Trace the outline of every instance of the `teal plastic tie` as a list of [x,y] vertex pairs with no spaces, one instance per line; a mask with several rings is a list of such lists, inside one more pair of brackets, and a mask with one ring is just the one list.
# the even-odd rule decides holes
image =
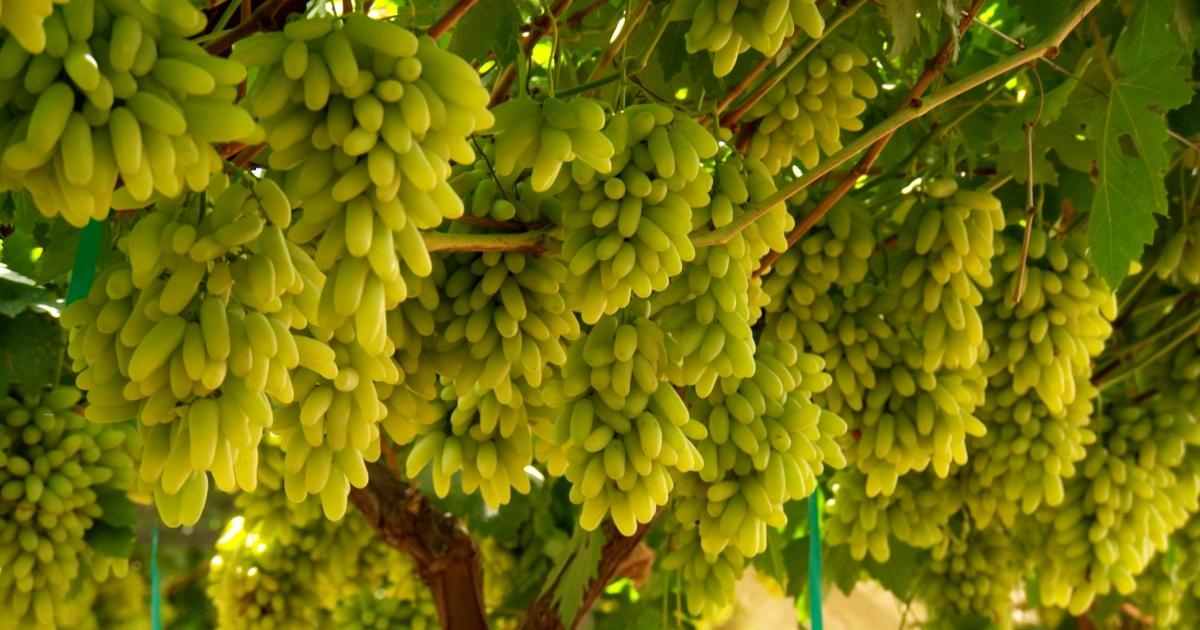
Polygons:
[[159,537],[159,531],[156,523],[152,531],[150,559],[151,598],[150,609],[152,630],[162,630],[162,622],[161,579],[158,561]]
[[821,505],[823,501],[822,490],[818,487],[808,500],[808,516],[810,532],[810,537],[808,567],[811,630],[823,630],[821,556],[821,533],[820,529]]
[[77,300],[86,297],[90,291],[94,280],[95,274],[103,232],[103,224],[93,219],[81,230],[79,243],[77,248],[70,285],[67,292],[66,301],[68,305]]

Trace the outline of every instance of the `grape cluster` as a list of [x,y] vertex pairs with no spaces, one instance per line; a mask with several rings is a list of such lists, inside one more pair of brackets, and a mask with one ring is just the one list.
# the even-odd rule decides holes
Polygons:
[[861,559],[869,555],[878,562],[886,562],[891,556],[890,537],[917,548],[931,548],[944,543],[949,521],[962,508],[962,499],[954,480],[937,477],[927,472],[904,475],[890,494],[871,497],[865,489],[869,482],[863,472],[850,468],[834,474],[830,484],[834,494],[828,505],[827,538],[831,545],[848,545],[854,558]]
[[[663,292],[651,296],[656,318],[667,334],[667,348],[670,358],[669,375],[671,382],[683,386],[694,386],[700,396],[707,396],[722,378],[747,378],[753,375],[755,346],[751,326],[758,318],[751,289],[761,283],[750,274],[766,251],[786,249],[784,235],[791,227],[792,221],[783,204],[778,204],[723,246],[702,248]],[[776,187],[760,161],[729,155],[716,166],[716,179],[711,204],[695,210],[692,229],[716,229],[729,224],[753,205],[761,203],[775,193]]]
[[1153,273],[1159,278],[1179,287],[1187,288],[1200,286],[1200,221],[1186,224],[1179,229],[1169,233],[1161,247],[1159,257],[1154,264]]
[[688,610],[692,615],[708,618],[716,617],[735,604],[737,593],[736,586],[747,565],[746,557],[734,546],[727,546],[720,553],[710,554],[704,550],[699,529],[684,527],[676,524],[671,528],[670,549],[658,564],[663,571],[678,571]]
[[685,42],[689,55],[701,51],[713,52],[713,73],[720,78],[731,72],[740,54],[752,48],[771,58],[797,29],[803,30],[808,37],[816,39],[824,32],[825,23],[815,0],[680,0],[672,4],[669,19],[689,21]]
[[594,324],[605,314],[612,315],[629,304],[632,296],[643,298],[667,288],[670,278],[683,272],[683,263],[694,259],[696,252],[688,237],[694,210],[708,204],[713,177],[703,169],[701,160],[715,156],[719,145],[711,135],[688,116],[655,103],[631,106],[614,116],[605,130],[615,149],[610,171],[598,171],[579,160],[572,162],[570,177],[560,177],[561,196],[564,206],[562,221],[568,235],[562,246],[562,256],[570,272],[567,286],[578,303],[576,307],[585,323]]
[[291,332],[313,316],[322,276],[305,253],[285,240],[282,231],[291,215],[287,202],[273,181],[242,179],[222,190],[215,186],[208,196],[161,204],[140,218],[117,245],[123,255],[99,274],[86,300],[79,300],[63,311],[62,324],[71,328],[68,350],[78,374],[77,384],[88,393],[87,419],[102,424],[137,418],[142,440],[139,477],[154,485],[155,502],[166,524],[196,523],[206,501],[209,471],[218,487],[225,491],[254,488],[258,442],[273,420],[272,403],[289,404],[295,396],[291,373],[298,365],[323,370],[332,352],[326,345]]
[[816,488],[816,478],[827,464],[839,469],[846,463],[836,439],[846,432],[846,422],[812,402],[811,396],[831,385],[818,356],[797,354],[792,347],[767,344],[759,348],[753,378],[722,382],[722,389],[693,403],[692,411],[697,418],[706,418],[708,436],[696,442],[704,464],[695,474],[682,475],[674,515],[685,527],[698,527],[703,550],[714,556],[732,544],[747,558],[765,551],[767,527],[782,527],[787,521],[783,508],[785,502],[806,497]]
[[1014,591],[1020,586],[1029,560],[1018,541],[1008,532],[995,528],[983,528],[961,532],[952,532],[944,542],[933,549],[931,561],[927,564],[928,576],[923,580],[918,595],[932,613],[925,627],[936,630],[941,629],[952,630],[961,627],[962,616],[971,613],[987,615],[998,630],[1011,630],[1013,623],[1012,611]]
[[841,149],[841,131],[859,131],[864,127],[860,117],[866,109],[868,101],[876,97],[878,92],[874,81],[864,67],[870,63],[866,53],[852,42],[836,39],[824,41],[815,49],[747,112],[743,122],[750,125],[748,152],[761,160],[775,174],[790,166],[797,157],[806,169],[816,167],[821,155],[832,155]]
[[371,589],[365,589],[341,601],[333,613],[333,621],[340,630],[387,630],[393,628],[404,628],[414,630],[424,630],[438,627],[437,612],[431,599],[416,601],[401,600]]
[[[24,0],[9,3],[0,20],[18,27],[0,46],[0,188],[23,187],[31,192],[38,208],[48,216],[60,215],[73,225],[82,226],[90,219],[104,220],[111,208],[143,207],[158,193],[167,198],[204,189],[223,161],[212,144],[251,139],[262,133],[248,113],[235,105],[238,86],[248,74],[241,63],[214,56],[189,39],[205,27],[204,15],[185,0],[69,0],[45,16]],[[46,17],[39,30],[33,26],[34,14]]]
[[685,472],[698,469],[703,461],[694,443],[707,435],[703,424],[689,416],[688,409],[674,388],[662,378],[666,355],[661,328],[647,317],[649,308],[644,302],[636,302],[617,316],[603,316],[589,332],[569,348],[560,386],[566,399],[553,425],[551,440],[566,455],[557,461],[565,466],[565,471],[551,467],[551,474],[565,475],[571,485],[570,499],[581,506],[580,526],[593,531],[610,511],[618,530],[631,536],[639,523],[651,522],[658,508],[666,504],[674,484],[671,471]]
[[1040,598],[1043,603],[1066,608],[1074,615],[1086,610],[1096,596],[1113,591],[1128,596],[1136,590],[1135,578],[1150,563],[1156,551],[1166,550],[1170,533],[1186,523],[1190,515],[1200,508],[1200,467],[1195,466],[1193,449],[1200,441],[1200,425],[1193,414],[1176,411],[1162,411],[1118,398],[1107,403],[1092,420],[1091,427],[1098,437],[1078,466],[1079,474],[1064,485],[1065,499],[1058,508],[1038,510],[1035,514],[1046,530],[1034,552],[1040,569]]
[[131,451],[137,439],[130,427],[120,425],[104,426],[88,422],[75,411],[82,392],[71,387],[61,387],[27,398],[0,397],[0,568],[0,615],[11,624],[54,628],[58,606],[67,599],[82,569],[98,580],[105,580],[110,570],[121,576],[128,568],[128,560],[111,558],[93,550],[85,539],[105,510],[99,500],[104,492],[127,492],[136,481]]
[[875,253],[876,241],[872,228],[874,222],[866,209],[852,199],[846,198],[831,208],[795,246],[787,250],[773,265],[764,283],[764,290],[770,298],[768,312],[790,312],[774,320],[774,326],[783,326],[794,329],[809,307],[835,287],[844,288],[856,286],[867,278],[870,258]]
[[0,29],[18,43],[22,48],[31,53],[41,53],[46,45],[46,33],[43,22],[53,12],[55,4],[63,4],[68,0],[1,0],[0,5]]
[[401,270],[405,267],[418,277],[428,277],[433,267],[421,232],[462,213],[462,202],[447,182],[451,160],[464,164],[475,161],[468,135],[491,125],[493,118],[486,108],[488,97],[474,69],[427,38],[419,38],[394,23],[374,20],[362,14],[300,20],[288,23],[282,32],[264,33],[239,41],[231,55],[259,72],[244,101],[250,112],[262,120],[270,150],[267,166],[287,173],[283,189],[303,212],[288,233],[293,242],[313,245],[317,266],[329,276],[321,301],[319,325],[331,331],[352,318],[356,341],[373,356],[385,354],[386,312],[411,295]]
[[605,111],[597,101],[582,97],[575,97],[565,101],[551,96],[541,101],[525,98],[509,100],[491,110],[496,118],[493,131],[494,167],[499,176],[511,176],[531,168],[529,182],[533,191],[542,192],[549,190],[558,177],[563,166],[578,160],[597,172],[604,173],[611,170],[614,153],[613,143],[603,131],[606,121]]

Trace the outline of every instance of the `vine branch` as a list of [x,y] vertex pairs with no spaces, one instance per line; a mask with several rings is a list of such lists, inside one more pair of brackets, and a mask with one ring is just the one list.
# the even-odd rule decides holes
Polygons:
[[426,34],[434,39],[438,39],[447,32],[471,9],[478,3],[478,0],[460,0],[432,25],[427,29]]
[[[973,89],[1043,56],[1057,55],[1059,45],[1087,14],[1098,5],[1099,0],[1085,0],[1044,43],[988,66],[934,93],[930,97],[912,102],[857,138],[813,169],[783,188],[731,223],[716,230],[694,235],[692,241],[697,248],[724,244],[764,215],[774,206],[801,192],[816,180],[885,138],[890,138],[899,128]],[[868,158],[873,162],[881,149],[869,151],[845,179],[850,181],[844,186],[847,190],[865,169]],[[805,231],[821,217],[807,218],[792,235],[797,241],[803,234],[798,230],[806,224]],[[935,78],[930,72],[928,78],[913,88],[926,88]]]
[[[543,14],[529,24],[527,33],[521,44],[522,50],[521,54],[529,56],[537,42],[549,32],[550,24],[560,16],[570,4],[572,0],[555,0],[548,14]],[[504,70],[494,83],[490,98],[489,107],[493,107],[506,99],[510,88],[517,75],[517,67],[510,66]]]

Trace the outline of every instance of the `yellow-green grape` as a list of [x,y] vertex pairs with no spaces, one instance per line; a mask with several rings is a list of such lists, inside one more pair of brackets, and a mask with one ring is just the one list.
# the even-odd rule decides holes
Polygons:
[[919,331],[923,369],[933,371],[944,365],[950,368],[969,368],[988,357],[988,352],[979,307],[984,300],[980,289],[992,286],[991,260],[995,252],[994,234],[1004,227],[1004,214],[999,200],[985,191],[958,189],[951,181],[939,180],[928,186],[929,202],[909,209],[896,241],[895,256],[887,262],[892,271],[891,283],[900,293],[898,308],[894,312],[895,325]]
[[849,545],[851,554],[858,560],[869,555],[878,562],[885,562],[891,557],[890,537],[918,548],[930,548],[945,541],[947,522],[962,508],[962,499],[952,479],[939,478],[927,472],[902,476],[891,495],[870,497],[867,491],[867,476],[851,467],[834,475],[830,483],[834,493],[827,509],[826,534],[830,545]]
[[1176,411],[1162,411],[1121,398],[1106,401],[1090,425],[1098,438],[1078,467],[1079,473],[1066,484],[1062,506],[1034,512],[1046,531],[1033,551],[1039,571],[1040,600],[1047,605],[1065,608],[1074,616],[1083,613],[1096,597],[1115,591],[1125,597],[1136,591],[1136,578],[1159,552],[1166,551],[1170,534],[1189,520],[1190,515],[1200,509],[1200,466],[1195,465],[1195,446],[1200,443],[1200,425],[1193,414]]
[[306,254],[286,241],[279,225],[265,221],[264,215],[286,220],[290,211],[284,199],[280,208],[268,209],[268,179],[252,184],[244,179],[222,191],[216,184],[208,197],[189,197],[178,203],[159,202],[154,211],[143,215],[117,244],[124,256],[100,272],[86,300],[79,300],[65,310],[61,322],[71,330],[68,348],[80,387],[88,393],[87,419],[103,424],[136,419],[142,439],[139,475],[143,481],[153,484],[156,505],[165,523],[171,526],[196,523],[206,502],[209,472],[219,490],[254,488],[258,442],[273,420],[272,403],[291,404],[295,396],[291,372],[300,366],[321,371],[333,368],[332,351],[323,343],[291,333],[313,318],[323,278]]
[[825,23],[815,0],[682,0],[672,3],[669,19],[690,21],[685,40],[688,54],[707,50],[713,53],[713,72],[718,77],[727,75],[733,68],[740,53],[752,48],[769,57],[775,55],[788,37],[799,28],[810,38],[819,38],[824,31]]
[[284,466],[284,487],[289,499],[297,502],[309,495],[319,494],[326,516],[337,521],[345,514],[350,487],[363,488],[369,480],[365,464],[379,458],[379,424],[387,413],[379,389],[397,384],[400,377],[400,368],[391,357],[391,340],[386,340],[384,356],[373,354],[356,341],[347,321],[333,337],[325,340],[297,337],[297,341],[318,348],[326,355],[321,365],[301,365],[294,376],[295,403],[277,410],[272,431],[280,436],[280,445],[286,456]]
[[421,278],[431,274],[432,263],[421,233],[463,213],[463,204],[448,182],[451,161],[470,164],[476,159],[468,136],[491,125],[494,118],[486,108],[488,97],[475,71],[463,60],[391,22],[375,21],[361,13],[343,16],[296,20],[280,32],[265,33],[241,40],[231,56],[259,69],[245,100],[246,108],[263,122],[270,151],[268,167],[287,172],[283,188],[294,204],[304,209],[287,234],[292,241],[314,247],[316,264],[330,277],[322,295],[319,325],[330,331],[351,320],[357,341],[372,355],[384,355],[387,312],[412,295],[401,269]]
[[131,489],[136,478],[131,454],[137,438],[129,425],[103,426],[89,422],[74,411],[82,392],[70,387],[60,387],[24,399],[0,396],[0,569],[0,617],[14,627],[55,628],[56,608],[66,601],[81,570],[99,581],[106,578],[110,570],[121,576],[128,568],[128,559],[107,557],[92,549],[86,539],[98,519],[105,517],[99,498],[106,493],[122,493]]
[[1200,530],[1200,519],[1193,515],[1187,524],[1174,533],[1167,552],[1159,554],[1138,579],[1137,592],[1130,598],[1136,606],[1154,619],[1158,628],[1192,628],[1200,619]]
[[0,12],[0,24],[7,23],[15,36],[0,40],[0,189],[21,188],[30,191],[39,210],[48,216],[60,215],[72,225],[83,226],[90,219],[103,220],[112,208],[143,208],[157,195],[173,199],[185,191],[202,191],[223,163],[213,144],[256,139],[261,133],[251,116],[235,105],[238,86],[247,76],[243,64],[214,56],[189,39],[205,27],[205,15],[186,0],[70,0],[45,13],[38,38],[25,5],[35,13],[44,0],[7,1],[8,9]]
[[499,611],[508,596],[513,589],[512,580],[513,572],[518,569],[518,559],[496,539],[491,537],[477,538],[482,560],[482,566],[484,577],[484,599],[485,607],[494,615],[502,615],[504,620],[510,619],[507,611],[503,612]]
[[873,219],[864,206],[848,198],[835,205],[796,245],[789,249],[775,262],[766,276],[764,291],[771,297],[767,309],[771,313],[786,310],[801,313],[834,287],[850,287],[863,281],[868,274],[870,257],[875,253],[876,241],[873,231]]
[[1165,238],[1159,251],[1159,257],[1154,263],[1152,272],[1159,278],[1179,288],[1190,288],[1200,285],[1200,222],[1191,222],[1173,231],[1165,232]]
[[1016,287],[1021,245],[1013,241],[1005,241],[998,267],[1002,279],[987,296],[993,313],[985,325],[985,336],[996,348],[988,368],[1006,370],[1012,374],[1012,388],[1019,396],[1032,391],[1051,412],[1062,413],[1076,398],[1075,377],[1091,378],[1093,360],[1103,349],[1112,329],[1110,323],[1116,316],[1116,295],[1096,273],[1087,260],[1085,236],[1081,235],[1061,241],[1049,238],[1043,230],[1032,231],[1021,300],[1014,304],[1012,300]]
[[598,101],[582,97],[575,97],[565,101],[551,96],[543,100],[522,98],[506,101],[492,110],[496,120],[493,130],[494,141],[494,168],[500,176],[514,175],[531,168],[529,181],[533,191],[540,192],[549,190],[556,180],[564,164],[578,160],[597,172],[603,173],[611,171],[615,145],[604,132],[606,113]]
[[41,53],[46,48],[47,36],[43,21],[53,13],[55,4],[63,4],[68,0],[0,0],[0,33],[4,34],[16,42],[27,52],[33,54]]
[[1020,586],[1029,558],[1025,552],[1023,541],[1016,540],[1009,532],[993,527],[973,530],[963,533],[951,532],[943,544],[934,547],[931,560],[925,566],[929,572],[928,577],[917,590],[917,596],[927,607],[929,617],[925,627],[937,630],[954,630],[960,628],[962,616],[973,614],[989,618],[998,630],[1013,630],[1013,592]]
[[[548,221],[555,224],[561,223],[563,202],[549,193],[540,193],[534,190],[530,179],[525,172],[518,170],[514,175],[500,176],[490,169],[486,160],[481,160],[475,164],[457,171],[450,179],[451,186],[463,200],[465,215],[498,221],[516,225],[526,225]],[[484,155],[494,154],[496,143],[484,144]],[[461,225],[452,225],[452,229],[462,229]]]
[[[55,607],[55,622],[57,626],[74,630],[103,630],[111,628],[119,628],[131,630],[147,630],[151,628],[150,621],[148,580],[143,566],[142,571],[132,570],[120,577],[113,576],[103,580],[83,579],[64,604]],[[163,615],[164,623],[170,623],[177,612],[164,600]]]
[[708,436],[696,443],[703,458],[703,466],[697,473],[680,476],[674,515],[685,526],[698,528],[702,547],[708,554],[719,554],[726,545],[736,545],[743,556],[750,557],[765,551],[768,527],[783,527],[787,522],[783,504],[809,496],[826,464],[838,469],[846,463],[836,439],[846,432],[846,422],[812,402],[811,395],[828,387],[831,382],[818,356],[796,354],[790,346],[761,345],[754,377],[742,380],[730,379],[722,383],[723,390],[695,402],[691,409],[698,418],[707,418]]
[[364,589],[356,594],[341,601],[333,613],[333,622],[337,628],[344,630],[386,630],[396,628],[402,628],[414,630],[425,630],[439,627],[436,607],[432,599],[427,597],[417,601],[403,600],[388,596],[373,589]]
[[673,531],[669,540],[670,549],[658,564],[663,571],[678,571],[688,610],[692,615],[707,618],[716,618],[736,604],[736,586],[747,564],[746,559],[735,545],[726,546],[719,554],[710,554],[704,551],[697,528],[680,527]]
[[[454,384],[447,382],[435,406],[439,412],[436,419],[417,428],[412,438],[398,441],[404,443],[413,442],[405,463],[406,477],[415,478],[428,467],[432,476],[434,492],[441,497],[449,495],[453,475],[461,472],[460,482],[464,492],[472,493],[478,490],[485,503],[493,509],[510,502],[512,490],[527,494],[531,489],[529,477],[525,470],[532,462],[532,439],[527,414],[527,407],[539,406],[538,392],[532,388],[516,388],[508,400],[501,400],[493,389],[478,385],[462,395]],[[528,400],[522,392],[528,392]]]
[[285,497],[285,455],[274,445],[262,446],[259,475],[261,483],[255,492],[239,494],[234,503],[240,514],[228,521],[209,567],[207,593],[217,610],[217,628],[327,628],[339,603],[364,588],[380,590],[390,597],[412,597],[418,588],[410,559],[377,538],[370,525],[356,513],[336,523],[325,518],[321,501],[313,497],[294,502]]
[[702,168],[701,160],[714,156],[719,148],[715,139],[687,115],[657,104],[634,105],[616,114],[604,130],[616,149],[611,170],[600,172],[580,160],[572,161],[570,177],[560,176],[561,197],[564,204],[562,222],[568,234],[561,251],[570,272],[567,287],[585,323],[594,324],[605,314],[613,314],[628,305],[633,295],[642,298],[666,289],[670,278],[682,272],[684,263],[693,259],[696,252],[688,237],[694,210],[708,204],[713,177]]
[[650,523],[659,507],[667,504],[673,484],[671,471],[686,472],[699,469],[702,462],[694,442],[706,436],[704,424],[693,418],[677,392],[663,377],[666,356],[661,329],[647,316],[649,306],[639,301],[618,316],[604,316],[582,338],[571,345],[563,371],[562,391],[566,399],[554,423],[551,438],[565,453],[565,474],[571,485],[570,499],[581,506],[580,525],[589,531],[596,529],[609,512],[619,531],[630,536],[640,523]]
[[[707,396],[721,378],[753,376],[755,344],[750,326],[758,319],[759,313],[752,300],[750,275],[762,255],[769,250],[781,251],[786,248],[785,233],[791,228],[792,220],[783,204],[779,204],[724,246],[700,249],[693,261],[685,264],[683,273],[671,280],[666,290],[653,296],[655,317],[667,334],[667,349],[671,359],[669,377],[676,385],[695,386],[698,395]],[[711,203],[693,214],[693,229],[716,229],[728,224],[753,204],[760,203],[776,191],[770,176],[757,160],[742,160],[730,154],[716,168],[716,183]]]
[[748,110],[743,122],[752,125],[748,153],[760,158],[771,172],[777,173],[790,167],[797,158],[807,170],[815,167],[823,155],[832,155],[842,148],[841,131],[860,131],[864,127],[860,117],[866,109],[868,101],[877,97],[877,88],[866,68],[870,61],[861,48],[849,41],[837,39],[824,41],[803,60],[756,104]]
[[1089,425],[1098,392],[1085,377],[1073,376],[1079,395],[1059,413],[1052,412],[1036,397],[1015,392],[1009,374],[1001,372],[989,380],[985,403],[976,412],[988,429],[986,435],[970,441],[970,474],[964,477],[967,505],[980,527],[988,527],[995,516],[1007,527],[1015,526],[1021,514],[1031,514],[1043,505],[1056,506],[1063,503],[1065,482],[1077,474],[1077,466],[1096,439]]
[[476,388],[493,391],[499,402],[507,404],[523,382],[535,388],[541,386],[549,366],[561,366],[566,360],[564,341],[579,337],[579,323],[560,290],[568,271],[560,260],[518,252],[456,253],[446,257],[447,278],[441,288],[446,306],[435,344],[440,372],[453,379],[460,393]]

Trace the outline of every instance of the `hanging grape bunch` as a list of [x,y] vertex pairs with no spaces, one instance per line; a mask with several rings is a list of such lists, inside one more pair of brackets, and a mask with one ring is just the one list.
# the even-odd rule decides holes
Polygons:
[[685,42],[687,53],[709,51],[713,53],[713,73],[719,77],[727,76],[734,67],[740,54],[752,48],[769,57],[778,51],[786,39],[799,30],[810,38],[819,38],[824,31],[825,23],[815,0],[679,0],[671,4],[670,19],[689,21]]
[[[223,165],[213,143],[250,140],[261,134],[252,118],[235,104],[238,86],[248,76],[242,63],[214,56],[189,39],[205,27],[204,15],[185,0],[68,0],[46,14],[40,37],[29,22],[37,8],[13,7],[0,14],[0,21],[12,20],[18,28],[0,44],[0,189],[22,188],[31,192],[39,210],[48,217],[59,215],[75,226],[106,218],[111,207],[141,208],[158,195],[169,198],[187,191],[202,191]],[[25,0],[5,5],[32,4]]]
[[505,177],[517,174],[526,169],[531,169],[529,182],[534,192],[549,191],[563,167],[578,160],[600,173],[609,172],[614,152],[613,142],[603,133],[606,121],[605,111],[597,101],[578,96],[566,101],[549,96],[543,102],[527,98],[513,99],[499,105],[492,110],[496,120],[493,130],[495,172]]
[[865,68],[870,63],[867,55],[854,42],[838,39],[824,41],[792,70],[756,104],[747,111],[743,123],[751,126],[748,149],[749,154],[760,158],[770,171],[777,174],[798,159],[806,170],[815,167],[822,155],[832,155],[842,148],[841,131],[860,131],[863,127],[860,117],[878,93],[875,83]]
[[88,393],[87,418],[105,424],[137,418],[142,439],[139,476],[153,485],[157,506],[166,524],[196,523],[206,501],[209,473],[222,491],[255,487],[258,442],[273,420],[272,403],[289,404],[295,395],[290,372],[299,366],[322,366],[328,346],[291,332],[313,317],[323,278],[306,254],[285,240],[282,229],[290,219],[290,206],[273,181],[241,179],[223,189],[215,185],[208,197],[193,196],[178,204],[163,203],[137,220],[118,246],[122,255],[98,275],[87,298],[74,303],[63,313],[62,324],[71,328],[69,352],[79,373],[77,384]]
[[107,557],[90,546],[86,538],[95,524],[105,516],[104,500],[132,489],[135,480],[134,464],[131,452],[137,438],[127,427],[91,424],[75,411],[82,393],[71,387],[59,387],[28,398],[0,397],[0,529],[0,614],[8,624],[55,628],[56,607],[66,600],[76,579],[90,574],[103,581],[111,571],[122,575],[128,568],[128,559]]
[[831,516],[827,524],[828,541],[832,545],[848,545],[853,557],[860,559],[870,556],[878,562],[887,562],[891,555],[891,538],[918,548],[930,548],[944,544],[948,523],[963,505],[953,479],[939,478],[927,472],[902,476],[893,492],[880,496],[869,496],[866,492],[866,476],[852,468],[834,474],[830,484],[835,494],[828,510]]

